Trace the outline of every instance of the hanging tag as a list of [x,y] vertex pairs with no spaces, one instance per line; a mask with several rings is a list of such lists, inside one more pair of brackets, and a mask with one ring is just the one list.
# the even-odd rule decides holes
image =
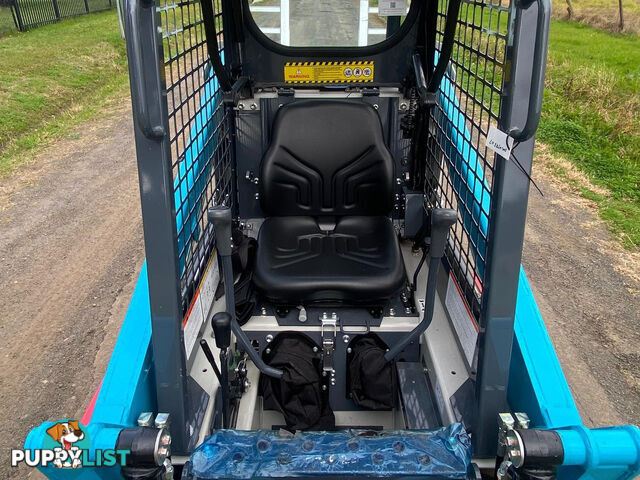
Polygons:
[[486,142],[487,148],[493,151],[508,161],[511,156],[511,152],[514,145],[514,140],[505,133],[493,126],[490,126]]
[[407,14],[408,6],[407,0],[379,0],[378,5],[378,15],[382,17],[385,16],[402,16]]

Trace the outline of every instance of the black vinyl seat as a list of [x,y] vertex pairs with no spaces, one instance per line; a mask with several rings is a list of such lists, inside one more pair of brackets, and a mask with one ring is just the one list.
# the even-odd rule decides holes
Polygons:
[[277,303],[307,303],[378,304],[398,293],[405,285],[405,271],[395,229],[388,215],[393,205],[393,159],[384,142],[380,120],[376,111],[368,104],[343,101],[297,101],[281,108],[274,119],[272,142],[262,161],[260,179],[262,208],[268,216],[260,229],[253,283],[265,297]]

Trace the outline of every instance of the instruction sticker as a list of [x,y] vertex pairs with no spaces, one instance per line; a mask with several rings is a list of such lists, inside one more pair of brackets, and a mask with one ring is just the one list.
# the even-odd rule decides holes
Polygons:
[[382,17],[385,16],[401,16],[407,14],[408,6],[408,0],[379,0],[378,7],[378,15]]
[[189,309],[183,320],[183,330],[184,344],[187,358],[189,358],[194,347],[202,326],[206,320],[214,300],[215,290],[220,280],[218,265],[216,258],[217,251],[214,251],[209,261],[204,277],[199,286],[192,301]]
[[478,337],[478,325],[470,312],[452,273],[450,273],[446,292],[445,305],[451,319],[451,321],[458,337],[469,366],[472,366]]
[[284,76],[285,82],[299,84],[330,83],[360,83],[373,82],[374,78],[374,61],[344,61],[342,62],[287,62],[284,67]]
[[487,137],[486,144],[487,148],[493,151],[505,159],[509,161],[514,144],[514,139],[512,138],[506,133],[493,126],[490,126]]

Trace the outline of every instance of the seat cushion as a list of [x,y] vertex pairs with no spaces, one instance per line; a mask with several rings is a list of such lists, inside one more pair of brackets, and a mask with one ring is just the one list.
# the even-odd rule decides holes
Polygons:
[[405,272],[397,237],[390,219],[382,216],[366,217],[341,217],[336,219],[335,228],[329,230],[314,217],[297,216],[293,217],[271,217],[265,220],[260,230],[254,276],[255,287],[269,300],[283,304],[315,303],[324,304],[362,304],[373,305],[385,301],[400,291],[405,283]]
[[259,186],[261,206],[267,216],[297,216],[388,215],[393,207],[394,179],[394,165],[393,158],[385,143],[382,125],[377,111],[369,104],[357,101],[333,100],[300,100],[281,107],[274,120],[271,143],[262,160]]

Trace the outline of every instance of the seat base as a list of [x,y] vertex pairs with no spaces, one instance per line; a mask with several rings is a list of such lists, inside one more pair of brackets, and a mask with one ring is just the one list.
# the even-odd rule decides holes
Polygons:
[[263,223],[258,238],[258,246],[253,280],[258,291],[271,302],[283,304],[370,305],[383,303],[401,290],[405,284],[406,275],[396,233],[389,218],[380,216],[366,217],[338,217],[334,223],[328,219],[300,216],[296,217],[270,217]]

